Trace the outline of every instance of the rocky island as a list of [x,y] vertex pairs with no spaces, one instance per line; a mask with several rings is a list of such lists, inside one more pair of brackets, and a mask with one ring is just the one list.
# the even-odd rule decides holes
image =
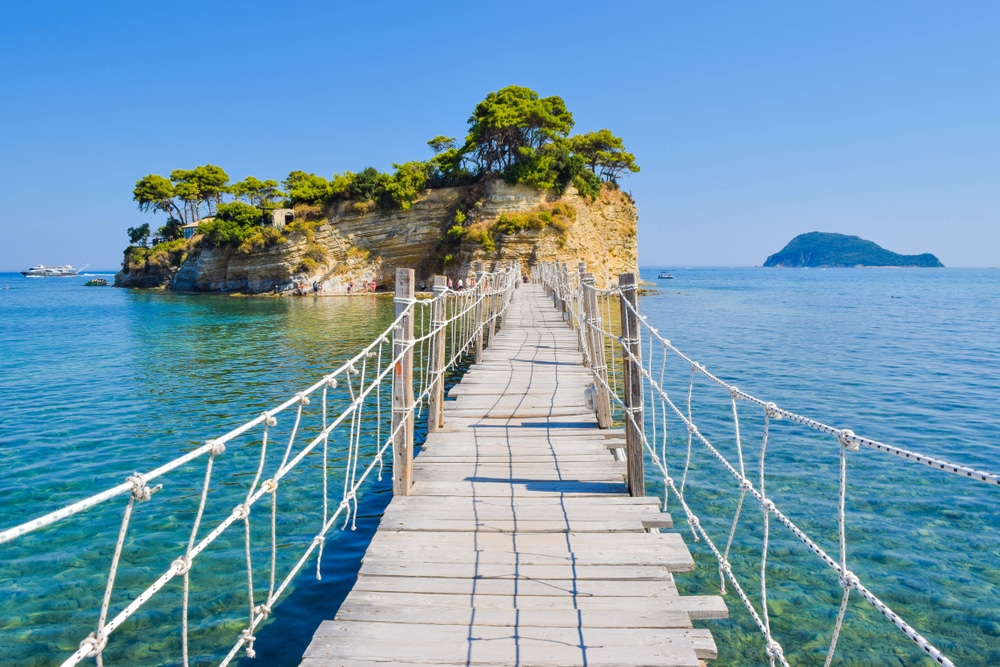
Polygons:
[[873,242],[858,237],[835,233],[811,232],[794,237],[781,251],[768,257],[764,264],[765,267],[944,267],[935,255],[928,253],[916,255],[901,255],[885,249]]
[[151,239],[149,223],[128,230],[130,243],[115,285],[199,292],[300,293],[305,289],[329,294],[392,288],[396,267],[415,268],[417,284],[430,284],[434,273],[467,280],[474,262],[494,263],[517,259],[527,268],[540,261],[585,261],[601,287],[609,284],[622,272],[637,271],[637,210],[631,197],[617,186],[619,177],[639,169],[619,138],[606,129],[572,136],[573,119],[560,97],[542,97],[527,88],[512,86],[489,94],[473,111],[464,144],[442,135],[428,141],[435,158],[393,165],[395,172],[384,174],[373,168],[325,177],[294,170],[282,183],[250,177],[232,184],[223,169],[212,164],[171,172],[169,177],[151,174],[138,181],[132,194],[141,211],[166,214],[167,221]]

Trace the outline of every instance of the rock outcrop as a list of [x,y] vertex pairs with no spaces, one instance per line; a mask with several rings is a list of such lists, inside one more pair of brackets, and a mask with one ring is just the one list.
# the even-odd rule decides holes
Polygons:
[[[328,207],[325,220],[308,225],[309,231],[286,229],[284,242],[246,254],[230,247],[209,247],[196,236],[190,241],[180,265],[166,272],[161,266],[155,273],[141,267],[125,267],[116,277],[116,286],[162,286],[178,291],[263,293],[291,291],[298,284],[321,286],[325,293],[339,293],[375,281],[380,289],[392,287],[396,267],[415,268],[418,285],[430,285],[433,274],[444,273],[455,279],[467,279],[475,261],[491,263],[518,259],[526,270],[541,260],[574,262],[585,261],[601,288],[614,282],[620,272],[637,271],[637,210],[628,194],[606,186],[597,198],[582,197],[572,188],[560,196],[533,188],[495,180],[467,186],[427,190],[408,210],[381,213],[372,203],[340,202]],[[574,213],[569,223],[506,233],[492,231],[487,243],[471,234],[447,233],[456,226],[467,229],[487,229],[505,215],[547,210],[558,203]]]

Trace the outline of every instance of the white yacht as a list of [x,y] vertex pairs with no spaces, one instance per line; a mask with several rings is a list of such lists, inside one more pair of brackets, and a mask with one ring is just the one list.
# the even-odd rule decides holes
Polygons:
[[78,275],[78,271],[72,265],[54,266],[47,266],[40,264],[20,273],[26,277],[59,277],[74,276]]

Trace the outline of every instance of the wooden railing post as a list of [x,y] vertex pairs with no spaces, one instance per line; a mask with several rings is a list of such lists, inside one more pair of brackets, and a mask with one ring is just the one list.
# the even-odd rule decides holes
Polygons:
[[488,348],[492,346],[494,337],[494,322],[493,318],[495,307],[495,298],[494,296],[498,266],[498,262],[493,262],[491,269],[486,280],[487,286],[487,296],[483,299],[485,306],[482,316],[485,329],[485,333],[484,346]]
[[475,363],[479,363],[482,361],[484,336],[483,327],[483,297],[486,292],[485,285],[485,276],[482,262],[475,262],[474,266],[476,274],[475,293],[474,297],[476,301],[474,312],[475,326],[476,330],[475,345]]
[[643,407],[643,383],[641,361],[641,342],[639,324],[637,313],[637,277],[633,272],[619,275],[622,336],[622,363],[624,379],[624,398],[626,413],[626,452],[628,489],[631,496],[644,496],[644,472],[643,459],[644,451],[642,439],[644,418]]
[[582,279],[582,291],[584,314],[588,336],[588,343],[591,354],[591,369],[595,376],[596,393],[595,398],[595,411],[597,416],[599,429],[609,429],[612,424],[604,337],[601,332],[602,322],[600,317],[595,286],[596,281],[593,274],[585,273]]
[[432,379],[432,384],[428,402],[428,432],[435,432],[443,426],[443,404],[444,400],[443,377],[444,373],[446,332],[443,328],[447,318],[447,314],[444,299],[447,287],[447,277],[440,275],[435,275],[433,281],[433,293],[434,301],[432,309],[432,328],[434,332],[430,345],[429,375]]
[[412,380],[413,368],[413,354],[412,350],[413,330],[414,269],[397,268],[395,286],[395,312],[397,320],[406,313],[393,331],[393,357],[396,361],[393,371],[392,392],[393,474],[393,495],[409,495],[412,482],[413,444],[413,404],[414,400]]
[[[583,317],[582,304],[582,289],[583,291],[582,279],[586,271],[586,264],[582,261],[578,263],[578,269],[576,281],[576,289],[574,293],[575,306],[578,311],[574,314],[578,317]],[[590,352],[585,340],[586,330],[582,323],[578,322],[572,323],[578,330],[578,351],[585,354],[587,365],[590,365]]]

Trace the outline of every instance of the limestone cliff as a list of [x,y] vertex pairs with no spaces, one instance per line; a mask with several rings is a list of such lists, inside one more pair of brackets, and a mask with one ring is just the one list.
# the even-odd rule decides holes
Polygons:
[[[572,187],[561,196],[524,186],[493,180],[473,185],[429,190],[406,211],[379,212],[372,203],[340,202],[327,208],[324,220],[301,224],[283,232],[283,242],[247,253],[228,247],[211,248],[194,237],[174,263],[180,266],[164,271],[162,260],[154,273],[141,265],[126,265],[116,277],[116,286],[147,286],[162,285],[178,291],[210,291],[256,293],[292,291],[296,284],[321,285],[324,293],[341,293],[375,281],[380,289],[391,288],[396,267],[416,268],[417,285],[430,285],[433,274],[442,272],[457,280],[468,276],[474,261],[495,262],[518,259],[526,270],[539,261],[552,260],[572,262],[585,261],[601,288],[611,283],[622,272],[637,271],[637,210],[628,194],[606,186],[596,199],[581,197]],[[541,212],[543,217],[556,205],[558,211],[568,212],[561,223],[514,230],[495,224],[506,216]]]

